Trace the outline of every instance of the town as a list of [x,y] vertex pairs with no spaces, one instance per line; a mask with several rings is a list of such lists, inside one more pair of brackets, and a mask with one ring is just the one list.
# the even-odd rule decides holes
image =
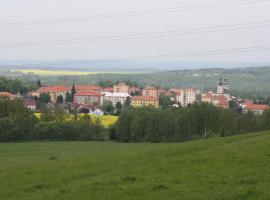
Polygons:
[[156,108],[169,107],[174,107],[176,108],[189,106],[195,103],[206,102],[222,108],[228,109],[230,108],[236,111],[245,113],[251,111],[260,116],[265,110],[269,109],[269,105],[255,103],[249,99],[240,99],[229,94],[229,86],[226,79],[220,78],[215,91],[200,91],[199,89],[189,88],[173,88],[167,89],[150,86],[144,88],[135,86],[131,86],[124,82],[120,82],[113,85],[113,87],[103,87],[96,85],[75,85],[68,87],[61,85],[41,86],[40,81],[38,81],[38,89],[23,95],[17,94],[12,94],[8,92],[0,92],[0,97],[6,97],[12,99],[17,98],[21,98],[25,107],[33,111],[41,111],[44,107],[54,112],[57,107],[63,108],[68,114],[71,110],[75,110],[79,113],[87,113],[95,115],[114,114],[121,112],[121,109],[128,106],[137,107],[151,106]]

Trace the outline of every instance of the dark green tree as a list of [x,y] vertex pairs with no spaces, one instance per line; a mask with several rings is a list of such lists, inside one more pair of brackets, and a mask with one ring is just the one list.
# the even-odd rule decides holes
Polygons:
[[59,95],[57,98],[57,104],[62,104],[64,100],[62,95]]
[[234,100],[230,100],[229,103],[229,108],[234,111],[238,111],[237,110],[239,106],[238,103]]
[[40,79],[38,79],[37,82],[37,88],[43,87],[42,86]]
[[71,91],[72,103],[74,101],[74,97],[76,92],[75,84],[73,83]]
[[48,93],[44,93],[40,94],[40,95],[37,100],[37,106],[39,109],[43,109],[46,105],[46,104],[50,102],[51,98],[50,94]]
[[118,101],[116,104],[116,114],[119,115],[120,115],[120,114],[122,110],[122,106],[121,102]]
[[66,93],[66,97],[65,101],[71,103],[73,100],[72,94],[69,92]]
[[125,103],[124,104],[125,109],[126,108],[130,107],[131,103],[131,97],[128,96],[126,99]]
[[114,109],[113,105],[111,101],[106,101],[106,99],[103,103],[102,107],[103,111],[107,114],[113,114],[114,110]]
[[159,105],[160,105],[162,109],[167,109],[171,107],[172,106],[172,102],[170,98],[171,97],[165,96],[160,96],[159,101]]

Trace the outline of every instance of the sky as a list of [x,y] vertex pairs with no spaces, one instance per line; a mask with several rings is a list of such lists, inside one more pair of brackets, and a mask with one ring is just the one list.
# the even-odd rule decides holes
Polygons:
[[[113,0],[28,0],[0,0],[0,61],[32,60],[101,59],[115,59],[149,57],[147,56],[193,53],[190,57],[177,56],[172,59],[183,61],[231,62],[270,62],[270,49],[263,51],[244,52],[231,54],[194,55],[194,52],[204,52],[266,46],[270,46],[270,0],[258,3],[262,0],[243,0],[241,4],[232,6],[224,5],[203,9],[202,5],[239,1],[240,0],[192,0]],[[176,34],[165,37],[150,37],[156,32],[192,30],[201,28],[240,24],[255,23],[263,21],[263,25],[235,30],[230,30],[198,33]],[[178,12],[159,12],[154,14],[130,16],[108,17],[99,20],[96,16],[112,14],[130,13],[168,8],[178,8]],[[133,39],[100,41],[103,37],[113,36],[145,34],[151,33],[149,37]],[[40,20],[51,20],[65,18],[85,18],[89,19],[62,23],[48,23],[34,24],[33,21]],[[64,44],[55,43],[48,45],[47,41],[58,41],[61,40],[69,40]],[[78,42],[68,42],[72,39],[92,38]],[[26,46],[31,42],[37,42],[40,44],[33,46]],[[99,41],[92,42],[94,38],[98,37]],[[185,9],[195,6],[199,9]],[[15,42],[15,47],[9,44]],[[31,24],[24,24],[30,20]],[[253,1],[257,3],[245,3]]]

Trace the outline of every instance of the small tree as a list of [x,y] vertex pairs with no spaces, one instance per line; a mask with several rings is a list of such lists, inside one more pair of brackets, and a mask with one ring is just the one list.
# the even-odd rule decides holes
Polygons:
[[108,114],[112,114],[114,112],[114,108],[112,102],[110,101],[106,101],[106,99],[103,103],[102,108],[104,112]]
[[37,82],[37,86],[38,88],[42,87],[40,79],[38,79]]

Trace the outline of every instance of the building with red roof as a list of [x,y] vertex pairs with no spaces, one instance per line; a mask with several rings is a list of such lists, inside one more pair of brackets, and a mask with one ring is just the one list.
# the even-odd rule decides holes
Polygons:
[[159,93],[158,89],[154,87],[149,86],[145,88],[144,87],[142,94],[144,96],[150,96],[154,97],[158,99],[159,97]]
[[[95,85],[75,85],[75,90],[78,91],[97,91],[99,92],[103,89],[99,86]],[[71,86],[70,91],[72,88]]]
[[42,93],[46,93],[50,94],[51,98],[51,102],[55,102],[54,103],[57,101],[57,97],[61,95],[65,101],[66,97],[66,93],[70,91],[71,89],[61,85],[54,85],[52,86],[44,86],[39,88],[35,93],[35,94],[38,98]]
[[254,104],[253,101],[249,100],[245,100],[242,104],[241,107],[242,105],[243,112],[246,112],[251,111],[258,115],[261,115],[264,111],[269,109],[270,107],[268,105],[262,104]]
[[74,102],[75,104],[84,105],[100,105],[101,103],[101,96],[102,96],[99,92],[95,91],[79,91],[81,92],[77,92],[74,96]]
[[12,100],[18,97],[17,96],[17,95],[12,94],[8,92],[0,92],[0,97],[5,98],[7,98]]
[[131,98],[131,105],[135,107],[139,107],[150,106],[150,105],[155,107],[159,107],[158,99],[156,97],[152,96],[135,96]]
[[122,82],[119,83],[113,86],[113,93],[128,93],[130,88],[126,83]]
[[230,97],[228,95],[222,94],[216,94],[211,92],[207,92],[207,93],[202,94],[202,102],[212,103],[213,105],[224,108],[228,108],[229,106],[228,102],[230,101]]
[[24,107],[25,107],[31,110],[35,110],[36,108],[36,101],[31,99],[26,99],[26,101],[25,99],[23,103]]

